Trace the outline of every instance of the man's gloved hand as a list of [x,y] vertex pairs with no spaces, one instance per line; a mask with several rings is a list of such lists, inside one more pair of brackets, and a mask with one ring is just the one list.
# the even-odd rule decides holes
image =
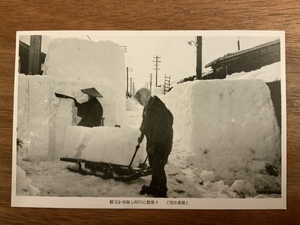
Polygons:
[[150,146],[149,147],[148,146],[146,150],[148,155],[153,155],[154,153],[154,147]]
[[144,136],[143,135],[138,138],[138,143],[142,143]]

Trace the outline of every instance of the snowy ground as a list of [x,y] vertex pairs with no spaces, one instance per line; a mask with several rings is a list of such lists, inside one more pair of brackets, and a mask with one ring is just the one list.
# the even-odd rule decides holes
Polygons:
[[[236,74],[223,81],[196,81],[177,85],[166,96],[160,96],[174,116],[174,134],[173,147],[166,169],[168,181],[168,197],[173,198],[233,198],[256,197],[281,197],[280,134],[268,86],[264,83],[280,79],[281,63],[274,64],[249,73]],[[66,168],[73,163],[59,161],[65,146],[73,142],[86,151],[92,142],[94,151],[98,154],[100,144],[97,140],[106,141],[105,146],[113,150],[121,149],[111,147],[114,140],[124,150],[123,140],[129,140],[129,138],[117,138],[109,133],[113,139],[99,138],[97,134],[95,139],[86,138],[84,142],[75,137],[67,139],[65,135],[67,127],[76,125],[72,102],[55,98],[54,92],[64,93],[80,99],[82,95],[80,89],[99,84],[96,88],[100,90],[104,97],[101,101],[105,110],[105,126],[98,129],[107,131],[116,125],[133,127],[138,132],[142,117],[142,107],[135,102],[124,97],[125,88],[125,64],[124,53],[120,46],[110,43],[96,43],[75,39],[70,40],[55,40],[48,51],[44,76],[19,76],[18,129],[18,137],[28,145],[18,151],[16,192],[18,196],[29,195],[49,196],[122,197],[139,197],[139,191],[142,185],[149,184],[151,176],[140,178],[130,182],[118,182],[114,180],[106,180],[93,176],[85,176],[71,172]],[[125,159],[135,152],[135,140],[131,153],[131,148],[122,155],[117,151],[109,152],[109,157]],[[278,176],[271,176],[265,168],[266,162],[279,169]],[[24,158],[28,161],[19,159],[26,150]],[[124,105],[126,99],[126,111]],[[252,76],[254,80],[249,80]]]
[[[128,182],[119,182],[111,179],[106,180],[93,176],[85,176],[70,172],[66,166],[75,164],[55,160],[51,161],[34,162],[24,161],[19,162],[19,166],[26,171],[27,180],[31,179],[31,185],[38,189],[40,192],[35,194],[40,196],[77,197],[140,197],[139,192],[142,185],[149,184],[151,176],[144,177]],[[280,195],[274,194],[263,195],[256,192],[251,185],[245,188],[246,184],[242,181],[236,183],[232,185],[233,181],[218,180],[211,171],[202,172],[185,161],[187,149],[180,138],[175,137],[172,152],[169,158],[169,162],[166,167],[168,183],[168,197],[175,198],[232,198],[255,197],[280,197]],[[137,106],[135,111],[127,111],[127,124],[135,128],[139,127],[141,120],[142,108]],[[28,191],[24,191],[21,195],[29,195]]]

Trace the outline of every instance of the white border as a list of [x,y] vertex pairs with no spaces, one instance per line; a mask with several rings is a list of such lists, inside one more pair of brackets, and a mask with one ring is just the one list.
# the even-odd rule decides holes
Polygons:
[[[214,199],[204,198],[156,198],[108,197],[99,197],[95,198],[89,197],[38,197],[16,196],[16,132],[17,123],[18,83],[18,53],[15,57],[15,73],[14,96],[13,134],[12,169],[12,178],[11,207],[28,207],[51,208],[93,208],[152,209],[244,209],[287,209],[287,179],[286,122],[286,78],[285,31],[234,30],[228,31],[223,30],[211,31],[210,30],[204,31],[195,30],[179,31],[151,31],[147,30],[139,31],[118,31],[114,30],[106,31],[99,31],[77,30],[75,31],[18,31],[16,34],[16,54],[19,50],[19,35],[49,35],[53,36],[57,35],[62,36],[67,35],[71,36],[82,35],[100,35],[115,36],[119,35],[126,36],[160,36],[164,35],[173,36],[177,35],[184,36],[222,36],[226,37],[231,36],[276,36],[280,37],[281,51],[281,87],[282,131],[281,148],[282,158],[282,178],[281,189],[282,191],[281,198],[229,199],[222,199],[218,198]],[[150,201],[154,201],[154,204],[148,204]],[[130,204],[123,204],[122,202],[130,202]],[[119,200],[122,203],[115,203]],[[116,202],[113,204],[110,202]],[[181,203],[187,203],[184,205]]]

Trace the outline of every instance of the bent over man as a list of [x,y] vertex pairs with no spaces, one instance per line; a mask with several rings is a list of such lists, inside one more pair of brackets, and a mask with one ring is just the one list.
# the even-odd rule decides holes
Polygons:
[[134,97],[140,104],[144,106],[143,113],[143,120],[140,129],[142,134],[139,140],[140,143],[145,135],[147,141],[146,148],[148,156],[150,166],[152,169],[152,178],[151,182],[149,186],[143,186],[139,194],[145,194],[152,195],[155,197],[167,197],[167,180],[164,167],[167,163],[169,154],[170,154],[172,148],[173,136],[173,117],[172,113],[168,110],[164,103],[156,96],[152,97],[150,92],[147,88],[143,88],[138,90]]

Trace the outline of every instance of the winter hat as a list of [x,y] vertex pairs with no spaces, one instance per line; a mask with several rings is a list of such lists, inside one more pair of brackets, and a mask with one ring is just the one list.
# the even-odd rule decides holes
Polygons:
[[102,98],[103,96],[93,87],[94,88],[90,88],[82,89],[81,91],[86,94],[93,97],[98,97]]
[[150,90],[149,90],[146,88],[142,88],[138,90],[134,96],[134,97],[141,105],[146,106],[147,106],[149,100],[151,96],[151,94]]

